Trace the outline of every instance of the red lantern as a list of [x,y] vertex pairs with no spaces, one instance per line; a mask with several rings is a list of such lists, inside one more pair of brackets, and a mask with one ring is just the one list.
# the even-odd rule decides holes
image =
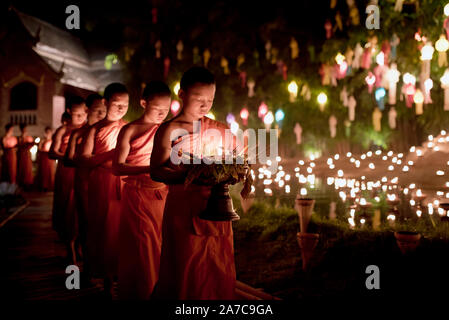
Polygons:
[[247,126],[248,124],[248,122],[249,112],[247,108],[243,108],[240,112],[240,116],[242,120],[244,125]]

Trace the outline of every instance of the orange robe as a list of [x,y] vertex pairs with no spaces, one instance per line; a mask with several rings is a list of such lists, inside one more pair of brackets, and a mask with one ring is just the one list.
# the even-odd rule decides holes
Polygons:
[[[190,185],[187,189],[181,184],[170,185],[165,207],[162,231],[163,240],[162,245],[159,280],[155,289],[154,297],[160,299],[190,299],[195,300],[236,299],[235,292],[236,274],[235,270],[232,223],[228,221],[213,222],[198,218],[199,213],[206,208],[208,198],[210,194],[211,187],[206,186]],[[173,144],[185,152],[188,147],[192,150],[193,142],[200,140],[199,145],[203,148],[205,143],[211,140],[201,134],[195,133],[181,137],[180,141]],[[202,131],[213,127],[223,133],[225,126],[220,123],[203,116],[202,121]]]
[[[118,235],[120,212],[120,200],[122,185],[122,179],[112,174],[112,161],[108,161],[91,170],[89,178],[89,193],[88,202],[89,206],[88,215],[87,243],[88,253],[92,275],[99,277],[109,276],[111,277],[117,275],[118,255]],[[123,120],[119,120],[101,128],[96,133],[94,144],[94,154],[104,153],[115,148],[119,131],[127,123]]]
[[54,185],[55,165],[55,160],[50,159],[48,156],[50,141],[49,141],[47,149],[45,144],[44,148],[38,152],[38,170],[36,178],[36,184],[39,189],[48,191],[53,190]]
[[[58,233],[61,239],[65,241],[70,241],[76,239],[78,227],[74,197],[74,168],[70,167],[64,166],[63,161],[59,159],[57,166],[55,177],[53,209],[53,227]],[[58,152],[65,153],[72,130],[67,129],[61,139],[61,144]]]
[[27,187],[31,186],[33,182],[32,167],[32,161],[31,156],[30,149],[33,145],[33,143],[22,141],[22,138],[19,138],[17,157],[17,184],[23,186]]
[[[126,177],[122,197],[122,206],[119,235],[119,266],[118,273],[119,295],[120,299],[149,299],[158,277],[162,237],[162,221],[166,197],[169,189],[165,184],[153,181],[148,173]],[[149,166],[154,135],[159,126],[156,125],[130,142],[130,152],[125,162],[137,166]]]
[[[78,219],[78,232],[80,243],[85,261],[85,266],[88,259],[87,250],[87,225],[88,203],[88,185],[89,181],[90,169],[85,167],[75,167],[74,182],[74,194]],[[83,131],[76,141],[75,157],[80,156],[82,152],[82,143],[87,136],[91,126],[86,124],[83,128],[79,129]]]
[[15,147],[3,147],[3,152],[1,168],[1,181],[5,181],[14,184],[16,183],[17,163],[17,156],[16,152],[17,148]]

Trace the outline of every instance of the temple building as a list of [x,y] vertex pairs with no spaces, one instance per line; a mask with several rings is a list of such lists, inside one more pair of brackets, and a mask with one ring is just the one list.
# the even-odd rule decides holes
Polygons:
[[56,27],[35,17],[27,15],[11,7],[8,12],[6,21],[0,22],[0,122],[1,132],[7,123],[17,124],[28,123],[30,135],[41,136],[46,126],[57,128],[61,123],[61,116],[73,96],[78,95],[84,98],[89,94],[95,92],[101,92],[109,82],[123,81],[122,69],[117,59],[110,63],[110,54],[102,49],[87,48],[79,39],[67,31]]

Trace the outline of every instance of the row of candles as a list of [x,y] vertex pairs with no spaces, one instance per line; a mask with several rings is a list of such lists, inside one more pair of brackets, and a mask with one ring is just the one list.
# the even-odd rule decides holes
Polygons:
[[[363,175],[358,179],[346,178],[343,170],[336,167],[342,164],[343,157],[337,154],[327,159],[327,165],[330,171],[336,171],[336,176],[327,176],[327,185],[333,185],[338,192],[339,198],[345,203],[350,203],[350,217],[348,221],[351,226],[355,226],[355,214],[357,206],[365,211],[371,207],[372,203],[362,196],[362,191],[374,191],[373,202],[380,202],[380,198],[377,192],[385,192],[386,200],[391,207],[387,219],[391,223],[395,223],[397,212],[396,206],[400,203],[400,192],[407,198],[408,203],[415,211],[417,216],[421,217],[425,211],[431,216],[436,212],[441,216],[448,216],[446,205],[449,200],[449,181],[442,187],[447,191],[439,190],[432,197],[423,193],[422,189],[416,187],[416,183],[411,183],[403,188],[399,187],[399,176],[389,179],[385,176],[376,181],[370,181]],[[308,189],[316,189],[316,180],[319,180],[314,173],[316,157],[312,155],[307,161],[299,160],[294,175],[295,179],[290,174],[286,173],[282,165],[278,165],[278,170],[274,174],[265,166],[259,167],[257,177],[263,186],[264,194],[269,196],[273,195],[273,187],[282,190],[286,194],[290,194],[292,184],[296,179],[300,187],[298,192],[302,198],[307,198]],[[376,169],[375,160],[392,161],[387,170],[391,173],[401,170],[403,174],[409,172],[415,164],[412,160],[406,160],[403,153],[396,154],[392,151],[384,151],[378,150],[374,152],[370,151],[361,155],[358,159],[349,152],[346,155],[346,159],[358,169],[363,169],[362,162],[368,162],[367,166],[371,171]],[[410,150],[409,157],[413,156],[422,157],[427,150],[440,151],[440,145],[449,142],[449,137],[444,129],[437,140],[432,136],[428,136],[428,141],[422,148],[414,146]],[[445,170],[439,169],[434,172],[438,176],[445,176]],[[359,221],[363,225],[366,220],[362,217]],[[423,205],[424,199],[430,199],[427,204]],[[281,157],[277,157],[277,162],[281,164]],[[252,170],[254,180],[256,180],[256,173]],[[269,159],[265,165],[271,166]]]

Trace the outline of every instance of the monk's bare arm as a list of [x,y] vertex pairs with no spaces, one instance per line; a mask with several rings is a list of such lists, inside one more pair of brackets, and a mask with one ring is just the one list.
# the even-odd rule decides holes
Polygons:
[[115,155],[113,161],[113,172],[116,176],[133,175],[149,173],[150,168],[148,164],[148,166],[138,166],[127,164],[126,160],[129,154],[131,148],[130,143],[133,133],[132,127],[126,126],[120,131],[118,138]]
[[75,167],[74,157],[76,148],[77,140],[80,134],[80,130],[76,130],[71,134],[64,158],[64,165],[70,167]]
[[163,124],[157,131],[154,139],[154,143],[150,165],[150,175],[153,180],[169,184],[183,183],[186,175],[186,169],[182,164],[178,165],[171,163],[170,155],[171,153],[171,139],[170,141],[171,130],[169,125]]
[[83,167],[92,168],[97,166],[107,161],[112,159],[115,151],[114,149],[107,152],[102,153],[98,154],[93,154],[94,150],[94,144],[97,127],[93,126],[89,131],[85,142],[83,148],[81,156],[79,158],[79,165]]
[[63,153],[59,152],[62,140],[62,137],[66,130],[65,126],[58,128],[54,135],[50,149],[48,155],[50,159],[62,159],[64,155]]

